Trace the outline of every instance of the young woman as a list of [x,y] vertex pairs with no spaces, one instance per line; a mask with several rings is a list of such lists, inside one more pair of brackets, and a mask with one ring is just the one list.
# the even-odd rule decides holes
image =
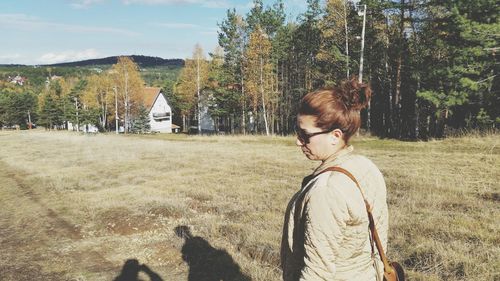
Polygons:
[[[307,158],[321,163],[312,174],[304,179],[301,189],[292,198],[286,210],[281,251],[281,261],[284,281],[307,280],[343,280],[370,281],[381,280],[383,269],[376,248],[372,248],[368,217],[364,197],[371,207],[376,227],[384,248],[387,244],[388,214],[386,199],[386,186],[381,172],[370,160],[353,152],[354,148],[349,143],[350,138],[358,131],[361,123],[360,110],[367,105],[371,95],[371,89],[365,84],[360,84],[353,79],[342,82],[340,86],[332,89],[315,91],[308,94],[302,99],[297,118],[297,144]],[[350,177],[341,172],[328,170],[331,167],[339,167],[351,173],[360,185],[361,191]]]

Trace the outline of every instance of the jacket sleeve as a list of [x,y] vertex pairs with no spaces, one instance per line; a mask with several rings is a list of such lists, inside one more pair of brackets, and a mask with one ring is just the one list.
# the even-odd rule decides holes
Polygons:
[[318,186],[309,193],[304,203],[304,211],[303,215],[305,219],[304,231],[305,229],[304,246],[305,255],[304,258],[304,267],[301,273],[300,280],[330,280],[334,279],[336,272],[336,259],[338,255],[339,246],[344,238],[346,223],[349,218],[349,213],[347,203],[345,197],[338,189],[328,185],[323,186]]

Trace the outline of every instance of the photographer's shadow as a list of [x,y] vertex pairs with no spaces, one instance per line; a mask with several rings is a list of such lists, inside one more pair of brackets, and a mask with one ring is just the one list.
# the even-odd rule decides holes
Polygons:
[[125,263],[119,276],[118,276],[112,281],[142,281],[142,279],[139,279],[139,273],[142,272],[148,276],[150,281],[164,281],[158,274],[153,271],[147,266],[144,264],[140,265],[137,259],[128,259]]
[[177,226],[175,229],[175,233],[186,241],[185,242],[181,251],[183,260],[189,265],[189,270],[188,281],[250,281],[251,278],[242,273],[239,266],[225,250],[217,249],[213,247],[204,239],[197,236],[193,236],[187,226]]

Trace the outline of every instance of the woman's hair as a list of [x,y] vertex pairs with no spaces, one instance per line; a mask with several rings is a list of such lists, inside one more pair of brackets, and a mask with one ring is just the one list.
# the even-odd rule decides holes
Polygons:
[[333,88],[323,89],[308,93],[303,97],[299,106],[298,115],[308,115],[316,117],[316,127],[326,130],[331,130],[338,129],[342,130],[344,141],[347,143],[351,136],[357,132],[361,124],[360,110],[364,108],[368,105],[371,95],[371,87],[367,84],[359,83],[356,77],[342,81],[339,86]]

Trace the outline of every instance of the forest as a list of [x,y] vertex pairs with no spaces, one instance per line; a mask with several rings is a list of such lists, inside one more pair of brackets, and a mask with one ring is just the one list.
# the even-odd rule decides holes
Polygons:
[[[265,6],[262,0],[253,0],[253,6],[247,14],[240,14],[234,9],[227,10],[226,16],[219,21],[218,47],[206,56],[201,45],[194,46],[193,56],[186,59],[181,71],[167,77],[151,77],[144,79],[145,72],[130,59],[121,58],[127,66],[119,72],[120,61],[104,72],[92,73],[92,69],[73,71],[61,80],[36,87],[19,89],[6,83],[0,84],[0,125],[26,124],[26,110],[32,112],[40,125],[61,128],[79,112],[81,118],[100,126],[101,130],[112,130],[115,114],[128,129],[140,114],[140,87],[126,85],[124,78],[130,76],[134,83],[161,86],[174,111],[174,122],[182,126],[183,130],[198,125],[203,111],[207,111],[213,119],[216,133],[286,135],[293,133],[297,106],[302,96],[316,89],[334,86],[344,79],[357,79],[370,84],[374,93],[368,109],[362,111],[363,130],[377,136],[407,140],[439,138],[465,130],[497,130],[500,126],[500,81],[497,57],[500,30],[499,15],[500,9],[495,0],[464,1],[460,0],[402,0],[398,1],[372,0],[354,2],[345,0],[307,0],[307,10],[293,20],[287,20],[284,1],[278,0],[271,5]],[[54,100],[59,100],[53,108],[46,106]],[[114,107],[114,98],[119,105]],[[48,115],[55,116],[50,121]]]
[[255,0],[253,7],[247,15],[240,15],[233,9],[227,11],[227,15],[219,25],[218,41],[221,49],[213,52],[208,62],[196,45],[192,58],[188,59],[175,88],[176,95],[183,98],[182,114],[197,115],[196,109],[205,100],[218,122],[226,131],[242,133],[288,134],[293,132],[297,104],[303,95],[318,88],[335,86],[339,81],[355,76],[370,84],[374,92],[370,107],[362,113],[364,130],[379,136],[401,139],[424,139],[442,137],[457,130],[480,129],[494,129],[500,126],[499,110],[500,104],[497,52],[500,29],[498,18],[500,8],[495,1],[439,1],[417,0],[385,1],[361,1],[355,5],[352,1],[334,0],[323,1],[307,0],[308,10],[294,21],[287,23],[283,0],[265,8],[262,1]]

